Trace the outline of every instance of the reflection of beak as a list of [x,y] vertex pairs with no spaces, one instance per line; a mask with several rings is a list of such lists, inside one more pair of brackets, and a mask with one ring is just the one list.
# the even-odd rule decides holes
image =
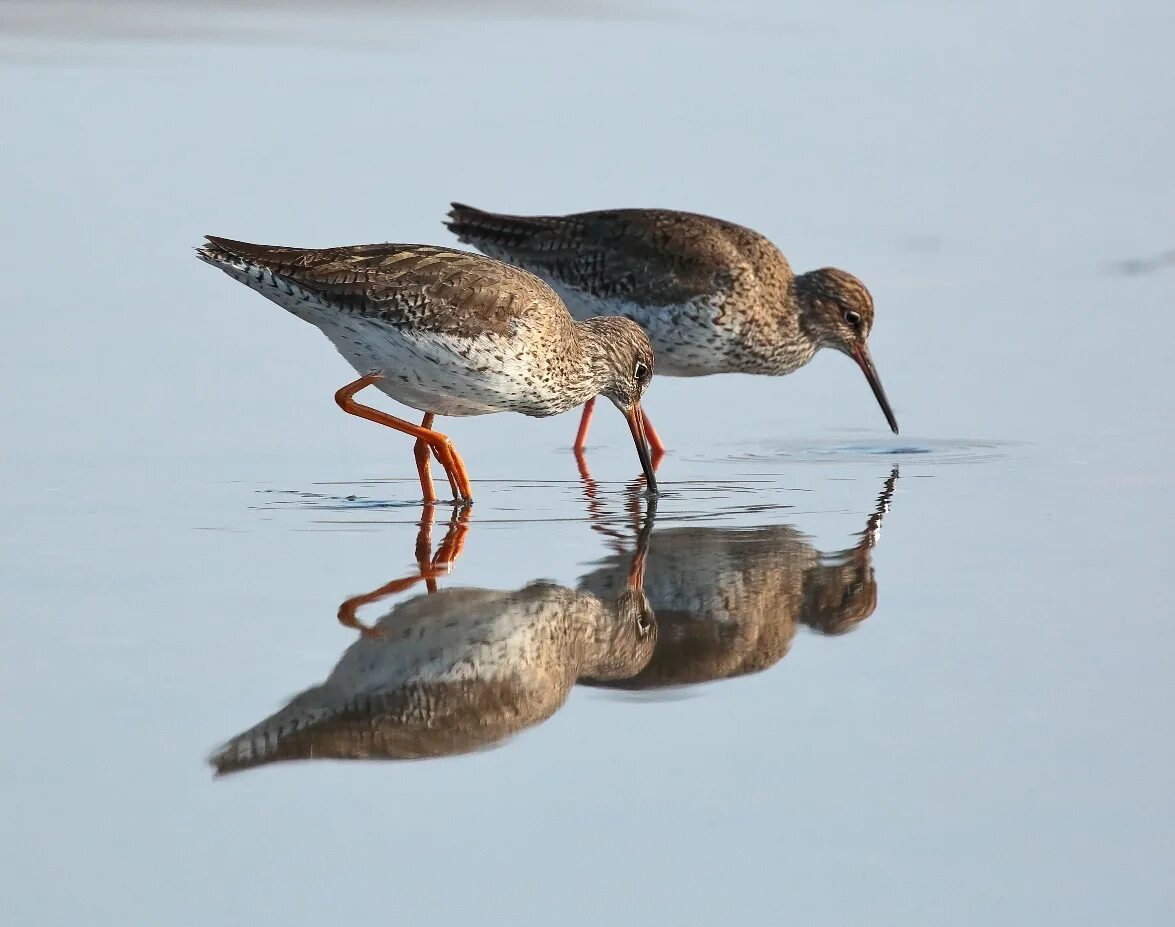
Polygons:
[[851,355],[863,372],[880,406],[893,433],[897,434],[900,430],[867,348],[863,343],[853,348]]
[[638,533],[635,550],[630,564],[627,584],[628,588],[638,591],[643,591],[647,558],[656,514],[656,497],[650,496],[646,501],[645,517]]
[[646,565],[646,551],[638,549],[634,554],[630,563],[629,572],[627,580],[627,587],[631,589],[639,591],[643,590]]
[[639,459],[644,472],[648,489],[655,494],[658,490],[654,472],[651,461],[644,422],[643,412],[638,402],[634,404],[624,415],[627,421],[635,443]]

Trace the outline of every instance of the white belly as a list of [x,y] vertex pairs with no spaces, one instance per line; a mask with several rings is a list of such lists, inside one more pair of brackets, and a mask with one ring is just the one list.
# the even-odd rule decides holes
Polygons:
[[549,378],[536,375],[533,357],[523,351],[525,339],[507,335],[485,334],[472,338],[426,331],[413,331],[371,318],[347,313],[310,292],[260,269],[223,268],[230,274],[296,316],[318,327],[361,376],[377,372],[384,378],[373,385],[398,402],[418,410],[448,416],[470,416],[510,410],[532,415],[554,414],[549,405],[556,401]]
[[435,333],[413,333],[372,320],[343,316],[316,323],[359,374],[380,373],[384,378],[373,385],[395,400],[418,410],[449,416],[479,415],[511,409],[523,412],[534,396],[525,388],[526,358],[519,356],[508,337],[486,335],[473,340]]

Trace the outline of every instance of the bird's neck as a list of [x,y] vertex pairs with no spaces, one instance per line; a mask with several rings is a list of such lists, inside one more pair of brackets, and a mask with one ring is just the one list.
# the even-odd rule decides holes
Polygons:
[[[783,304],[767,316],[773,329],[754,341],[758,343],[763,356],[758,361],[759,372],[770,375],[785,375],[793,372],[808,363],[820,346],[815,330],[810,324],[805,309],[805,304],[793,285],[788,291]],[[747,343],[751,338],[744,338]]]
[[789,294],[790,314],[796,321],[797,329],[801,336],[812,345],[814,351],[828,344],[828,327],[822,321],[822,316],[819,305],[819,282],[820,272],[811,272],[796,276],[792,282]]
[[573,404],[578,405],[600,394],[608,383],[610,366],[609,359],[614,349],[614,337],[608,317],[595,317],[573,324],[578,336],[569,343],[567,361],[570,368],[577,372],[568,382],[569,389],[579,400]]
[[581,593],[582,608],[576,615],[576,635],[580,645],[580,676],[596,680],[625,679],[637,674],[648,661],[652,647],[643,645],[633,632],[636,616],[633,607],[635,593],[624,590],[616,600],[602,599],[588,593]]

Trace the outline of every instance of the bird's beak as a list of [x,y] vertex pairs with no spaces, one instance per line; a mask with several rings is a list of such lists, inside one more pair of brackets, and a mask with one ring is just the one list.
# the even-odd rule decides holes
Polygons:
[[880,406],[893,433],[898,434],[900,430],[867,348],[864,344],[859,344],[852,349],[851,355],[863,372]]
[[653,467],[651,461],[644,421],[643,412],[638,402],[633,404],[624,414],[633,437],[649,491],[656,494],[658,490]]

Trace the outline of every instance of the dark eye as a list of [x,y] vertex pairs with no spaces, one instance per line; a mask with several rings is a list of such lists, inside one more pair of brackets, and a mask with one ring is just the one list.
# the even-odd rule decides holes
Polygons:
[[843,317],[846,323],[855,329],[859,329],[861,325],[862,319],[860,314],[853,310],[846,310],[843,315]]
[[638,361],[634,368],[634,378],[639,383],[643,382],[649,377],[649,369],[646,363],[642,361]]
[[637,629],[640,636],[644,637],[648,635],[652,627],[652,616],[647,612],[642,612],[637,619]]

